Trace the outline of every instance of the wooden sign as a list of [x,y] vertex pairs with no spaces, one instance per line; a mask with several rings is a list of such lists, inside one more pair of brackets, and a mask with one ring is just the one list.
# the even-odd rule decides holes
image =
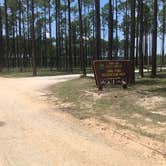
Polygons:
[[98,85],[99,90],[101,90],[103,89],[103,85],[109,81],[115,80],[116,81],[126,82],[127,84],[131,82],[131,62],[127,60],[111,60],[113,61],[105,60],[98,60],[93,62],[94,73],[96,82],[97,87]]

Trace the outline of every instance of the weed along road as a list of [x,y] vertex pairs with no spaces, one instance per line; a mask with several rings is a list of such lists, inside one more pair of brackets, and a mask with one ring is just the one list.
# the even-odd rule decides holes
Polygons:
[[0,156],[0,166],[132,166],[149,166],[166,165],[165,161],[160,158],[143,155],[145,150],[142,148],[142,152],[122,147],[114,142],[108,142],[103,139],[92,132],[78,120],[66,113],[58,111],[54,105],[54,104],[47,100],[48,87],[58,82],[65,81],[79,77],[77,74],[73,76],[41,77],[31,78],[0,78]]

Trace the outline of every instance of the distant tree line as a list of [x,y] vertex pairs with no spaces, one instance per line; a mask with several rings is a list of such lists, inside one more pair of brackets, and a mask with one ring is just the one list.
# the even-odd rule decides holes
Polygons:
[[[160,64],[164,66],[166,62],[165,53],[166,14],[166,4],[165,0],[109,0],[102,8],[100,0],[5,0],[1,0],[0,9],[0,70],[6,69],[18,68],[22,71],[29,67],[33,67],[33,76],[37,75],[37,68],[48,68],[51,70],[66,71],[73,72],[73,69],[78,68],[83,71],[83,74],[86,75],[86,68],[91,66],[93,60],[106,59],[122,59],[131,60],[132,68],[132,79],[134,83],[135,77],[135,68],[138,67],[140,76],[144,76],[143,67],[152,65],[152,76],[155,77],[157,73],[157,62],[160,57]],[[160,38],[161,44],[161,55],[157,57],[157,38]]]

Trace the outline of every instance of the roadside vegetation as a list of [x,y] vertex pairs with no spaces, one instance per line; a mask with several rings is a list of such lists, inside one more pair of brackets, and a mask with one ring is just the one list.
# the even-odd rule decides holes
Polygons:
[[158,77],[154,79],[148,76],[148,73],[145,78],[141,79],[137,79],[135,85],[129,86],[127,90],[122,89],[121,85],[110,85],[102,91],[98,91],[95,84],[95,80],[92,78],[82,78],[62,83],[51,87],[51,88],[55,97],[59,103],[61,110],[68,112],[80,119],[95,118],[103,121],[109,123],[115,123],[119,129],[128,129],[141,134],[162,142],[166,141],[166,83],[166,73],[162,72],[164,73],[158,75]]
[[[60,75],[75,74],[81,74],[82,72],[79,68],[75,68],[72,72],[61,70],[63,71],[51,70],[48,68],[40,68],[39,70],[38,68],[37,76],[55,76]],[[13,77],[17,78],[26,77],[32,77],[32,69],[30,68],[25,70],[21,72],[19,72],[21,71],[17,68],[14,69],[9,71],[6,69],[1,72],[0,71],[0,76],[5,77],[11,78]],[[91,73],[92,71],[92,69],[88,68],[87,69],[87,73]]]

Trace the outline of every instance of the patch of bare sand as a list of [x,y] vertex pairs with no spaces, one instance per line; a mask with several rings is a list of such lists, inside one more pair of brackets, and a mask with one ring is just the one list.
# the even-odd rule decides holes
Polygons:
[[153,96],[153,97],[142,98],[138,99],[137,100],[136,104],[139,106],[143,107],[148,110],[153,110],[158,108],[158,106],[162,106],[160,105],[166,103],[166,98],[157,96]]
[[96,120],[98,119],[91,118],[83,120],[82,121],[84,125],[88,126],[90,130],[91,130],[98,135],[102,137],[106,140],[108,144],[112,143],[114,144],[115,143],[118,147],[119,145],[122,149],[126,149],[130,150],[127,152],[133,151],[132,153],[140,155],[139,154],[141,153],[146,159],[144,160],[148,159],[161,161],[160,165],[161,164],[162,166],[162,162],[165,162],[166,152],[166,144],[156,141],[153,140],[146,137],[144,137],[132,131],[124,129],[119,129],[121,128],[117,127],[117,124],[115,123],[126,124],[126,121],[119,119],[110,117],[110,123],[105,123],[102,121]]
[[160,109],[155,110],[157,111],[152,111],[153,114],[159,114],[165,116],[166,116],[166,108],[162,108]]
[[[94,92],[88,91],[84,91],[84,96],[86,97],[90,97],[94,100],[92,101],[96,101],[100,99],[104,96],[104,94],[100,92]],[[81,95],[81,97],[82,97],[82,96]]]

